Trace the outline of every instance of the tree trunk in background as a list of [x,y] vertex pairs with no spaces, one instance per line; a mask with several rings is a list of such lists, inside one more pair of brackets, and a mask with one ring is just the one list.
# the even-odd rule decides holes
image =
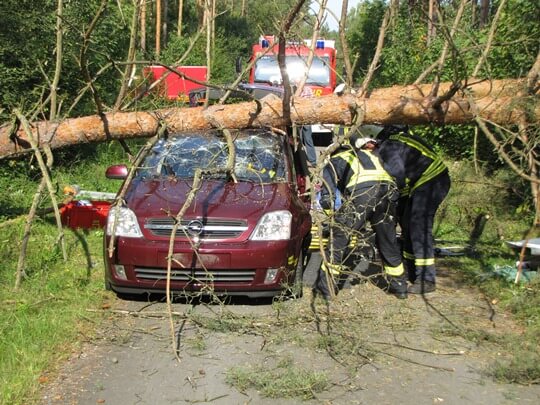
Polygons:
[[56,57],[55,71],[54,75],[53,80],[50,87],[51,91],[50,102],[50,112],[49,119],[54,120],[56,119],[58,105],[57,101],[58,87],[61,73],[62,69],[63,47],[63,34],[62,30],[63,22],[63,0],[58,0],[57,3],[56,37],[56,47],[55,51]]
[[[459,124],[472,122],[476,116],[501,125],[518,123],[527,110],[529,122],[540,121],[540,102],[537,94],[533,96],[519,96],[526,87],[526,80],[501,80],[492,82],[479,83],[468,87],[468,95],[456,95],[449,101],[442,104],[440,109],[435,110],[430,107],[433,99],[423,96],[431,85],[419,86],[394,87],[374,90],[369,98],[365,98],[348,95],[341,96],[331,95],[314,98],[295,98],[291,106],[291,117],[298,125],[314,123],[351,125],[354,113],[358,113],[366,124]],[[269,97],[263,101],[259,112],[255,101],[228,105],[217,105],[206,108],[175,108],[146,112],[109,113],[104,115],[105,123],[99,115],[69,119],[59,123],[45,121],[33,123],[32,132],[41,145],[47,143],[53,148],[85,143],[106,141],[112,139],[121,139],[149,137],[156,133],[160,122],[164,121],[171,133],[208,129],[218,126],[229,128],[239,128],[269,126],[282,127],[286,124],[283,114],[282,99],[275,97]],[[0,127],[0,159],[32,150],[24,131],[19,130],[14,134],[10,133],[11,125]],[[442,89],[449,88],[450,84],[441,84]]]
[[[212,63],[211,65],[212,57],[212,48],[213,40],[212,36],[213,18],[212,12],[213,8],[214,0],[205,0],[204,18],[204,22],[206,29],[206,47],[205,51],[206,55],[207,70],[207,74],[206,81],[211,83],[211,73]],[[205,107],[208,106],[208,98],[206,98],[204,105]],[[207,87],[205,92],[209,93],[211,89]]]
[[437,0],[428,0],[428,16],[427,37],[427,46],[429,46],[430,45],[432,40],[435,36],[435,6],[434,2]]
[[178,17],[177,34],[180,38],[182,34],[182,30],[183,10],[183,0],[179,0],[178,5]]
[[480,18],[480,22],[479,27],[483,27],[488,24],[489,20],[490,2],[490,0],[481,0]]
[[162,31],[161,40],[163,44],[167,44],[168,38],[168,25],[167,21],[168,11],[168,0],[161,0],[162,2],[162,16],[161,21],[162,19],[161,29]]
[[[346,82],[350,89],[353,85],[353,67],[351,63],[350,54],[346,37],[345,33],[347,24],[348,4],[348,0],[343,0],[342,5],[341,14],[339,24],[339,34],[340,42],[343,52],[343,60],[345,68],[346,74]],[[320,6],[327,7],[327,2],[323,2]]]
[[160,53],[161,45],[161,0],[156,0],[156,14],[155,35],[155,53],[156,57],[159,57]]
[[146,0],[141,0],[141,5],[140,26],[140,48],[143,54],[147,53],[146,52],[146,13],[147,9]]
[[206,1],[204,0],[196,0],[196,8],[198,17],[198,21],[199,25],[198,24],[198,29],[199,31],[203,27],[205,15],[205,11],[206,5],[205,7]]

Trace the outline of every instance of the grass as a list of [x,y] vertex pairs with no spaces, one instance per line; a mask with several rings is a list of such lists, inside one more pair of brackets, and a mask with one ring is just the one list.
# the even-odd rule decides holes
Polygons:
[[[86,310],[97,308],[111,296],[103,290],[102,238],[104,233],[100,230],[82,231],[64,230],[68,262],[63,260],[53,215],[49,214],[36,218],[29,241],[24,270],[26,275],[19,290],[14,292],[15,276],[26,216],[40,179],[39,170],[31,163],[23,161],[0,161],[0,189],[5,190],[0,196],[0,306],[0,404],[29,404],[37,401],[41,384],[47,382],[54,374],[57,365],[83,342],[91,338],[94,328],[101,321],[98,314]],[[83,152],[64,151],[57,154],[58,169],[53,170],[53,180],[57,193],[57,202],[62,201],[62,187],[69,184],[78,184],[84,189],[104,191],[115,191],[119,184],[105,181],[105,175],[99,176],[112,161],[122,155],[113,147],[102,145],[97,148],[82,148]],[[41,209],[51,205],[46,193],[40,204]],[[97,160],[95,156],[108,156]]]
[[279,361],[277,365],[269,369],[268,366],[261,365],[254,367],[250,366],[240,367],[234,367],[228,370],[226,377],[226,382],[243,392],[249,389],[254,389],[260,392],[264,397],[273,398],[298,398],[303,400],[307,400],[315,398],[315,394],[325,391],[328,387],[330,383],[329,377],[323,372],[308,370],[294,366],[293,359],[289,357]]
[[[39,256],[34,250],[37,244],[45,248],[53,239],[48,240],[47,235],[38,234],[44,230],[37,229],[35,234],[41,238],[34,238],[31,255],[28,260],[27,278],[24,279],[22,287],[18,292],[13,292],[14,278],[14,267],[9,265],[9,271],[3,270],[0,292],[0,404],[26,404],[37,395],[41,382],[47,381],[47,373],[54,372],[55,364],[64,358],[83,341],[91,337],[92,331],[99,319],[94,313],[87,312],[87,308],[96,308],[106,297],[103,288],[102,265],[97,265],[89,270],[82,249],[77,243],[78,239],[71,235],[67,235],[70,259],[69,263],[64,264],[58,254],[50,251],[55,249],[43,249],[43,256]],[[100,237],[99,232],[93,232],[86,236],[93,259],[99,258]]]

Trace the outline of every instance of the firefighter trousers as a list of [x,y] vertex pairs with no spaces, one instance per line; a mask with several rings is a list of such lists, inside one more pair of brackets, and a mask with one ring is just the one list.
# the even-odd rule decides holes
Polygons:
[[390,276],[401,277],[404,271],[402,264],[401,253],[396,237],[395,212],[398,193],[394,186],[387,183],[382,182],[368,187],[356,188],[353,197],[347,198],[335,215],[334,222],[331,226],[330,238],[325,253],[328,264],[323,261],[319,270],[315,288],[321,292],[324,297],[330,297],[332,288],[335,295],[342,288],[348,276],[350,270],[347,264],[351,254],[350,241],[353,234],[360,235],[368,220],[375,233],[376,242],[382,258],[385,270]]
[[449,175],[446,171],[414,190],[410,197],[401,199],[399,203],[399,221],[402,231],[403,254],[404,262],[410,281],[414,282],[417,279],[435,283],[436,276],[434,244],[432,231],[436,211],[448,193],[451,184]]

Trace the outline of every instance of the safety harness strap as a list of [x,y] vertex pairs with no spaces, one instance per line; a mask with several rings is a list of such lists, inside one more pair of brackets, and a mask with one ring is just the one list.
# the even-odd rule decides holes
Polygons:
[[400,134],[390,135],[389,139],[396,140],[401,142],[419,151],[420,153],[433,161],[422,174],[415,184],[411,188],[408,181],[406,186],[402,189],[400,191],[402,195],[409,195],[421,186],[434,178],[446,170],[444,163],[440,157],[435,152],[431,150],[419,141],[411,137]]

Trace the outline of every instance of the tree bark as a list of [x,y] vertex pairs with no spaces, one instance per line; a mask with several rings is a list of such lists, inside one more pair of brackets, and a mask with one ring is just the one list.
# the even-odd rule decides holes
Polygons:
[[[331,95],[315,98],[293,98],[291,105],[291,119],[299,125],[314,123],[351,125],[355,114],[362,118],[364,123],[393,124],[459,124],[471,122],[477,117],[502,125],[517,123],[526,110],[532,122],[540,120],[540,102],[537,94],[530,97],[525,91],[526,79],[479,82],[467,87],[467,93],[459,93],[450,100],[442,103],[440,109],[432,109],[431,104],[433,99],[424,95],[429,93],[431,85],[395,87],[374,90],[369,98],[348,94],[343,96]],[[33,123],[32,132],[39,145],[48,144],[53,148],[85,143],[154,136],[161,122],[166,124],[170,133],[209,129],[218,126],[229,128],[239,128],[269,126],[282,127],[287,124],[283,115],[282,100],[276,97],[268,97],[259,104],[252,102],[208,107],[162,109],[150,112],[120,112],[69,119],[59,123],[44,121]],[[2,126],[0,130],[0,159],[31,151],[31,146],[23,130],[11,131],[12,126]],[[441,83],[441,93],[450,87],[450,83]]]
[[162,15],[161,4],[161,0],[156,0],[156,13],[155,34],[155,54],[158,58],[161,52],[161,23]]
[[177,36],[180,37],[182,36],[182,32],[183,14],[183,0],[179,0],[178,5],[178,19],[177,32]]
[[481,0],[480,21],[480,27],[483,27],[488,24],[489,19],[490,5],[490,0]]
[[147,7],[146,2],[147,1],[143,0],[140,3],[141,8],[140,23],[140,48],[143,54],[147,53],[146,52],[146,23]]

